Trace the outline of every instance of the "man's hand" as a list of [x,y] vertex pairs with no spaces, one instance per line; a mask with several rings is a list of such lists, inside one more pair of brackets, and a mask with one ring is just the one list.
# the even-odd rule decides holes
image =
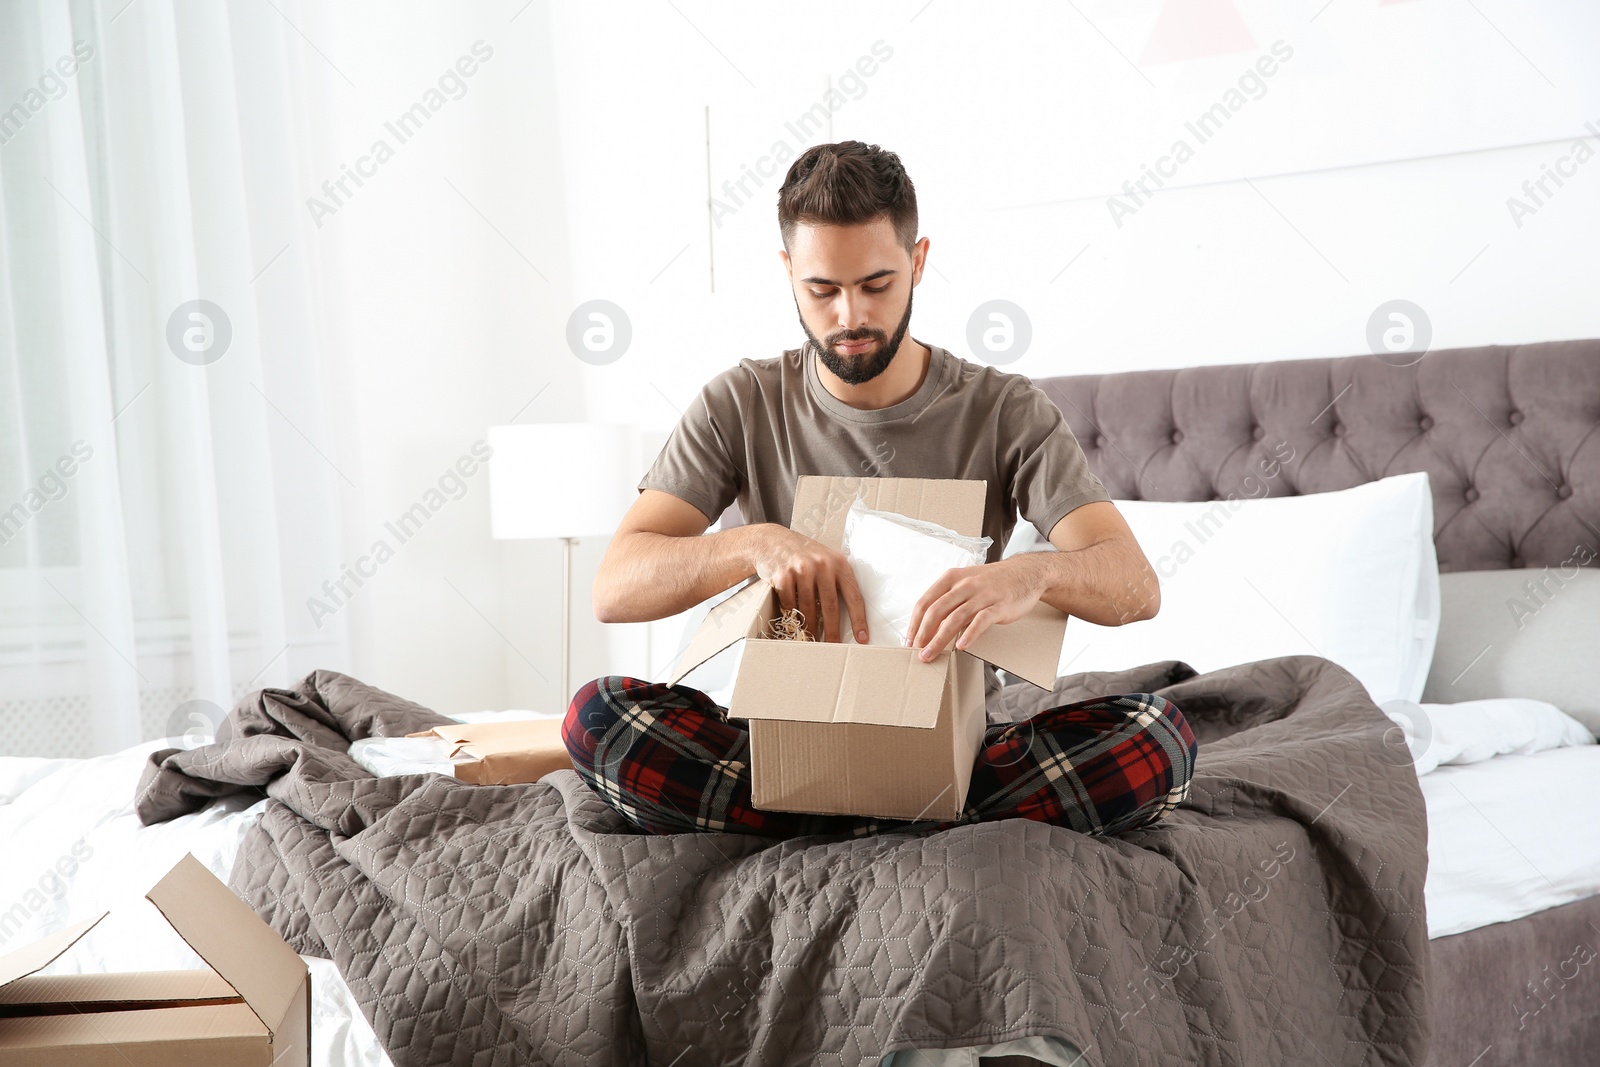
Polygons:
[[776,524],[764,524],[760,529],[761,537],[753,553],[756,574],[774,586],[783,610],[798,608],[814,638],[839,642],[854,620],[856,641],[864,645],[869,637],[864,601],[850,564],[844,555],[811,538]]
[[1040,599],[1044,586],[1034,564],[1025,554],[997,562],[949,570],[935,582],[914,606],[909,632],[909,646],[921,649],[920,659],[927,663],[952,646],[962,650],[992,625],[1015,622],[1025,616]]

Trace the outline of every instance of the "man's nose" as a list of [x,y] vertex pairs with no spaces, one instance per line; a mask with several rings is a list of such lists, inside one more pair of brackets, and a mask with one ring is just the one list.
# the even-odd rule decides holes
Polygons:
[[848,295],[841,295],[838,302],[838,323],[841,329],[853,330],[866,325],[866,317],[865,302]]

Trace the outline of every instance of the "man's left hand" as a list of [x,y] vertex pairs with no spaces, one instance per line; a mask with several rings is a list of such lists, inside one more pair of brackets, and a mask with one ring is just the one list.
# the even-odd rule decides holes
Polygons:
[[909,630],[909,646],[921,649],[920,659],[926,663],[953,647],[964,650],[991,625],[1011,623],[1025,616],[1041,598],[1043,583],[1025,554],[997,562],[949,570],[935,582],[915,604]]

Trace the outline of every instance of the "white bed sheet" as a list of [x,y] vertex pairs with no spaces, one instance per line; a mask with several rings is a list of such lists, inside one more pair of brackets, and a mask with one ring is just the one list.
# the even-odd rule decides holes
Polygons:
[[[110,909],[113,913],[44,973],[68,973],[201,967],[203,963],[142,895],[188,851],[226,882],[240,841],[267,803],[241,797],[219,800],[200,812],[148,827],[139,824],[130,803],[147,754],[165,743],[152,742],[112,755],[84,760],[0,758],[0,839],[8,848],[0,872],[0,953],[11,951],[54,930]],[[332,961],[303,956],[312,972],[312,1063],[318,1067],[393,1067]]]
[[[226,881],[239,843],[266,803],[236,797],[216,802],[201,812],[150,827],[140,825],[129,804],[147,753],[160,745],[155,742],[89,761],[0,758],[0,840],[8,845],[8,862],[0,866],[0,952],[7,951],[108,908],[114,914],[52,968],[56,972],[196,967],[201,962],[166,925],[142,894],[187,851]],[[1425,891],[1431,938],[1457,933],[1600,893],[1600,821],[1592,818],[1592,783],[1600,779],[1600,746],[1582,746],[1440,768],[1419,779],[1428,810],[1430,865]],[[392,1067],[352,995],[331,962],[307,957],[313,976],[313,1062],[320,1067]],[[69,875],[51,875],[63,857],[75,857]]]
[[1552,749],[1527,755],[1501,755],[1480,763],[1440,767],[1420,778],[1429,823],[1429,869],[1425,889],[1430,937],[1440,937],[1515,918],[1600,893],[1600,819],[1595,818],[1594,789],[1600,778],[1600,744]]

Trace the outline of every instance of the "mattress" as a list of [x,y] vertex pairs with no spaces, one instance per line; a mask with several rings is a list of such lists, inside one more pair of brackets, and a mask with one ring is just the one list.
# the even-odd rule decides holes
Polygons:
[[[267,803],[236,798],[219,801],[197,813],[147,827],[140,825],[129,805],[145,756],[162,743],[152,742],[88,761],[0,758],[0,839],[10,844],[8,863],[0,866],[0,902],[13,902],[0,915],[0,952],[9,951],[55,929],[109,907],[115,913],[51,969],[57,972],[196,967],[201,963],[143,899],[142,892],[187,851],[226,881],[239,841]],[[1425,890],[1431,938],[1516,918],[1600,892],[1600,822],[1586,817],[1588,790],[1600,774],[1600,746],[1583,746],[1438,769],[1420,779],[1429,814],[1430,866]],[[388,1067],[389,1061],[342,979],[329,961],[307,958],[313,973],[313,1063],[333,1067]]]

